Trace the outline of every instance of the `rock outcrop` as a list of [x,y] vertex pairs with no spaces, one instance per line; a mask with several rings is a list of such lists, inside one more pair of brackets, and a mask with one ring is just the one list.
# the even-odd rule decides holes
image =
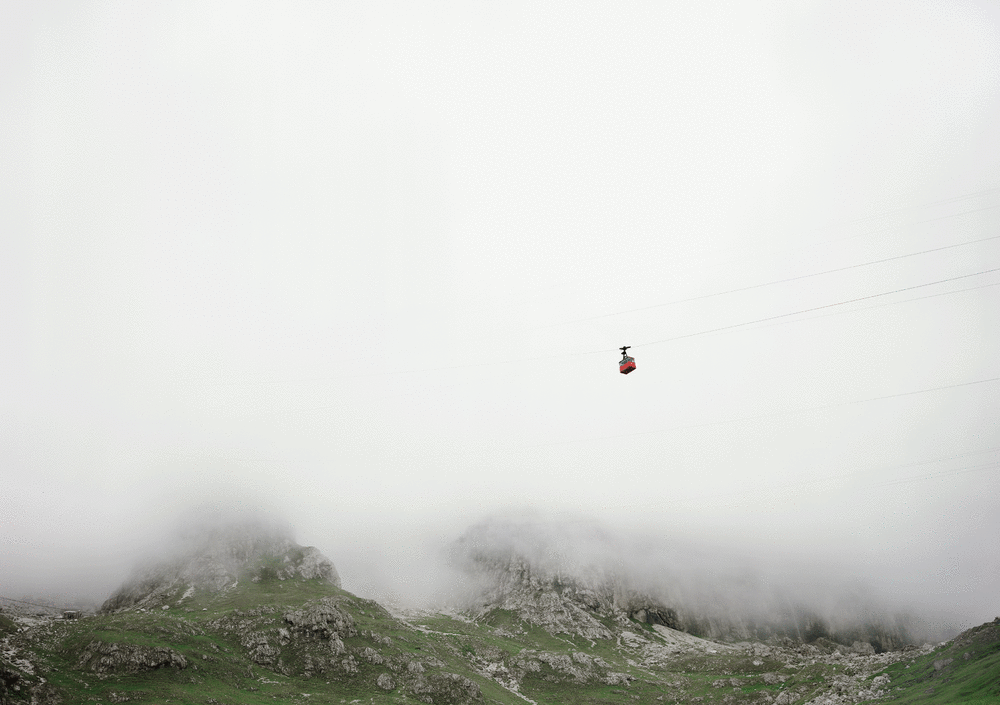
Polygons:
[[410,685],[409,689],[420,701],[433,704],[464,705],[479,703],[484,701],[479,685],[469,679],[454,673],[441,672],[430,675],[426,677],[420,676]]
[[338,608],[336,601],[330,598],[326,598],[298,610],[288,612],[283,615],[284,622],[289,626],[288,632],[289,638],[297,634],[316,639],[329,640],[331,652],[336,656],[345,653],[343,640],[357,635],[354,619],[349,613]]
[[101,674],[116,673],[132,674],[162,668],[184,669],[189,665],[184,656],[170,648],[145,646],[132,643],[110,643],[95,639],[89,643],[80,654],[77,664],[79,669]]
[[20,690],[20,686],[21,678],[19,674],[0,660],[0,705],[6,705],[12,701],[13,693]]
[[398,622],[376,603],[346,596],[336,596],[311,600],[296,608],[276,612],[266,608],[235,610],[208,623],[211,630],[231,641],[238,641],[250,663],[287,676],[369,684],[383,691],[399,691],[422,702],[471,705],[484,701],[479,685],[465,677],[448,671],[445,663],[427,651],[418,651],[419,660],[392,638],[371,630],[358,630],[356,613],[406,632],[413,628]]

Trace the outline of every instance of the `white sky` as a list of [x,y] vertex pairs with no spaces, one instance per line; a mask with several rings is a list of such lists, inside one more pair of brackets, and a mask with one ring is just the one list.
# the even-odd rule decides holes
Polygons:
[[[323,548],[358,592],[413,571],[423,541],[452,540],[470,521],[513,507],[589,515],[611,522],[781,555],[828,558],[904,599],[954,611],[972,624],[1000,611],[1000,416],[1000,271],[998,239],[669,306],[674,301],[1000,236],[1000,10],[992,2],[818,2],[482,3],[15,2],[0,8],[0,592],[113,589],[139,543],[184,505],[210,498],[266,503],[292,518],[300,541]],[[971,274],[976,276],[710,334],[702,332]],[[616,371],[620,345],[631,345],[639,369],[626,378]],[[851,403],[969,382],[978,384]]]

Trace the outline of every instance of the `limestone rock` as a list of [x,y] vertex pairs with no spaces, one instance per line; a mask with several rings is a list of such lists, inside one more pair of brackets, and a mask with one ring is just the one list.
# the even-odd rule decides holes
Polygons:
[[852,643],[851,650],[853,653],[863,655],[875,655],[875,648],[869,642],[856,641]]
[[276,570],[279,581],[295,578],[324,580],[339,587],[340,580],[332,562],[328,559],[315,547],[297,547],[284,555],[282,567]]
[[181,669],[188,667],[188,661],[179,653],[167,647],[155,647],[125,643],[110,643],[94,639],[87,645],[78,659],[77,667],[82,670],[87,670],[97,673],[136,673],[165,667]]
[[460,675],[451,673],[437,673],[426,676],[421,676],[408,687],[418,700],[436,705],[471,705],[484,702],[484,698],[478,684]]
[[938,671],[942,669],[951,664],[955,660],[952,658],[947,659],[935,660],[933,663],[934,670]]
[[356,636],[357,632],[354,620],[350,613],[342,610],[338,607],[336,599],[327,597],[307,604],[301,609],[287,612],[283,615],[284,622],[291,626],[292,631],[325,639],[335,639],[341,641],[345,638]]
[[15,686],[20,690],[21,677],[17,672],[10,668],[0,659],[0,703],[8,703],[7,699],[11,693],[15,691]]
[[241,641],[243,646],[247,649],[249,658],[255,663],[259,665],[268,666],[275,664],[277,659],[280,654],[280,649],[270,644],[266,635],[259,632],[246,634]]
[[381,673],[376,680],[376,685],[383,690],[390,691],[396,687],[393,679],[388,673]]
[[607,674],[603,679],[603,682],[608,685],[621,685],[619,684],[629,685],[634,678],[635,677],[628,674],[616,672],[612,672]]
[[56,687],[49,683],[40,683],[31,688],[31,705],[63,705],[64,699],[60,691]]
[[718,679],[712,682],[712,686],[715,688],[734,687],[738,687],[742,685],[743,681],[739,679],[735,678],[724,678],[722,679]]

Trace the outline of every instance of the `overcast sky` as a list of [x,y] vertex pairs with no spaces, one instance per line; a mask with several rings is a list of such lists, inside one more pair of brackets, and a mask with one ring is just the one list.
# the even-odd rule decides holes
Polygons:
[[[76,590],[102,598],[117,586],[139,546],[185,506],[204,501],[261,503],[291,519],[301,543],[319,546],[337,564],[347,588],[364,593],[409,580],[429,545],[449,540],[487,514],[530,508],[558,516],[586,516],[657,535],[710,541],[739,553],[829,560],[903,600],[949,610],[974,625],[1000,613],[1000,354],[1000,215],[1000,10],[994,2],[437,2],[14,2],[0,12],[0,595]],[[616,369],[622,345],[631,345],[638,369],[626,377]]]

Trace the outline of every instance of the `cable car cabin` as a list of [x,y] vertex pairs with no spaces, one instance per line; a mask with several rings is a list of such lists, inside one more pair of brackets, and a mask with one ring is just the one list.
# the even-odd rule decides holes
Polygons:
[[627,350],[632,346],[624,346],[620,348],[623,356],[619,363],[620,372],[623,374],[627,374],[636,369],[635,360],[631,357],[627,356]]
[[624,346],[620,348],[623,357],[619,362],[619,369],[622,374],[627,374],[636,369],[635,360],[631,357],[627,356],[627,350],[632,346]]

